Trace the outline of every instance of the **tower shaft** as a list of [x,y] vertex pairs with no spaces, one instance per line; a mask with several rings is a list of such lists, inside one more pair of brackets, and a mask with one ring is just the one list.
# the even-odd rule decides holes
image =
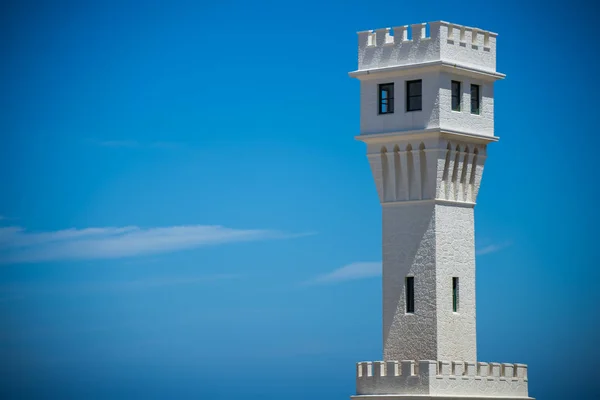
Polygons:
[[[455,360],[476,361],[475,298],[475,278],[473,242],[474,227],[473,208],[428,202],[419,204],[404,204],[383,206],[383,360]],[[407,277],[414,277],[414,313],[407,312],[407,302]],[[453,308],[456,299],[452,285],[456,278],[459,283],[459,295],[457,311]]]
[[368,156],[382,205],[383,317],[383,355],[385,360],[407,360],[446,359],[476,361],[474,218],[473,209],[481,180],[486,150],[485,139],[475,140],[437,132],[416,134],[407,139],[400,135],[386,135],[384,142],[368,146],[372,152]]

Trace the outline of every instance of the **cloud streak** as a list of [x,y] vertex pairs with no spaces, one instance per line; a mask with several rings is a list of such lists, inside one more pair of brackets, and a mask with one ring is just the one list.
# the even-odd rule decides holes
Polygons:
[[[325,274],[320,275],[309,281],[304,283],[309,285],[326,284],[332,284],[346,281],[378,277],[382,274],[382,262],[354,262]],[[482,247],[476,250],[476,255],[481,256],[497,252],[511,245],[511,242],[502,242],[504,243],[494,244]]]
[[476,255],[480,255],[481,256],[497,252],[511,245],[511,242],[505,242],[503,243],[487,245],[476,250]]
[[348,264],[331,272],[318,276],[306,284],[313,284],[311,285],[320,284],[331,284],[346,281],[377,277],[381,276],[382,270],[382,262],[353,262],[355,263]]
[[72,229],[44,232],[29,232],[20,227],[0,227],[0,264],[5,264],[68,260],[111,259],[172,252],[201,247],[229,243],[291,238],[309,234],[291,234],[278,231],[255,229],[234,229],[221,226],[201,225],[142,228],[136,226]]

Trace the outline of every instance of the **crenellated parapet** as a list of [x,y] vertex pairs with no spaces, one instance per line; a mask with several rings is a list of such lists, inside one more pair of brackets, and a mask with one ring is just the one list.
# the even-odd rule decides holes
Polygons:
[[407,395],[474,396],[501,396],[511,398],[528,398],[527,365],[521,364],[473,362],[455,361],[438,361],[424,360],[418,361],[407,360],[403,361],[387,361],[361,362],[357,363],[356,388],[357,395],[384,395],[403,394]]
[[496,33],[477,28],[464,26],[441,21],[436,22],[424,23],[372,30],[358,32],[359,41],[358,60],[358,71],[369,70],[391,67],[419,64],[438,61],[465,66],[489,72],[496,72]]

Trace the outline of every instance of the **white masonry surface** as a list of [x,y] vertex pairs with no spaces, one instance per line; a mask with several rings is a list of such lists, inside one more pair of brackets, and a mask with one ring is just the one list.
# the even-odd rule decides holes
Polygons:
[[[499,139],[494,135],[493,86],[495,81],[505,77],[496,71],[496,33],[444,22],[433,22],[428,24],[419,24],[359,32],[358,69],[349,75],[360,80],[360,134],[357,139],[366,143],[368,158],[382,207],[383,311],[383,361],[357,363],[356,399],[384,400],[403,399],[528,399],[527,365],[476,362],[476,339],[474,209],[487,154],[487,145]],[[422,79],[422,110],[406,112],[406,81]],[[394,113],[378,114],[378,84],[394,83]],[[451,84],[452,80],[461,82],[461,111],[453,111],[451,105]],[[470,84],[480,85],[480,114],[472,114],[470,110]],[[414,313],[407,313],[405,283],[407,277],[414,277]],[[452,278],[458,278],[458,310],[453,312]]]

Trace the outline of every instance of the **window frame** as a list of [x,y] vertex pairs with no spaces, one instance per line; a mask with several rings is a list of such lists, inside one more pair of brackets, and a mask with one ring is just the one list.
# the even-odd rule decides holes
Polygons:
[[[393,114],[394,112],[394,82],[378,84],[378,115]],[[387,91],[387,97],[384,99],[382,95],[384,91]],[[383,111],[383,104],[387,105],[387,111]]]
[[[476,84],[471,84],[470,91],[471,101],[470,99],[471,105],[471,114],[476,115],[480,115],[481,113],[481,94],[480,85]],[[476,95],[474,98],[473,93],[474,89],[477,91]],[[474,102],[476,102],[477,107],[474,107]]]
[[[406,88],[406,112],[422,111],[422,79],[416,79],[418,80],[414,80],[406,81],[405,90]],[[417,83],[421,84],[420,85],[420,93],[417,95],[412,95],[411,96],[409,87],[410,89],[411,84],[415,84]],[[411,109],[410,106],[410,99],[412,98],[419,98],[419,108]]]
[[[461,81],[451,80],[451,109],[452,111],[461,112],[462,104],[462,83]],[[455,105],[454,100],[456,97],[458,100],[458,104],[456,109],[454,105]],[[455,83],[458,87],[458,92],[459,93],[455,94],[455,89],[454,91]]]
[[453,277],[452,280],[452,308],[454,313],[458,313],[459,311],[459,278],[457,277]]
[[415,301],[414,280],[414,276],[407,276],[405,279],[405,305],[406,311],[405,309],[406,314],[415,314]]

